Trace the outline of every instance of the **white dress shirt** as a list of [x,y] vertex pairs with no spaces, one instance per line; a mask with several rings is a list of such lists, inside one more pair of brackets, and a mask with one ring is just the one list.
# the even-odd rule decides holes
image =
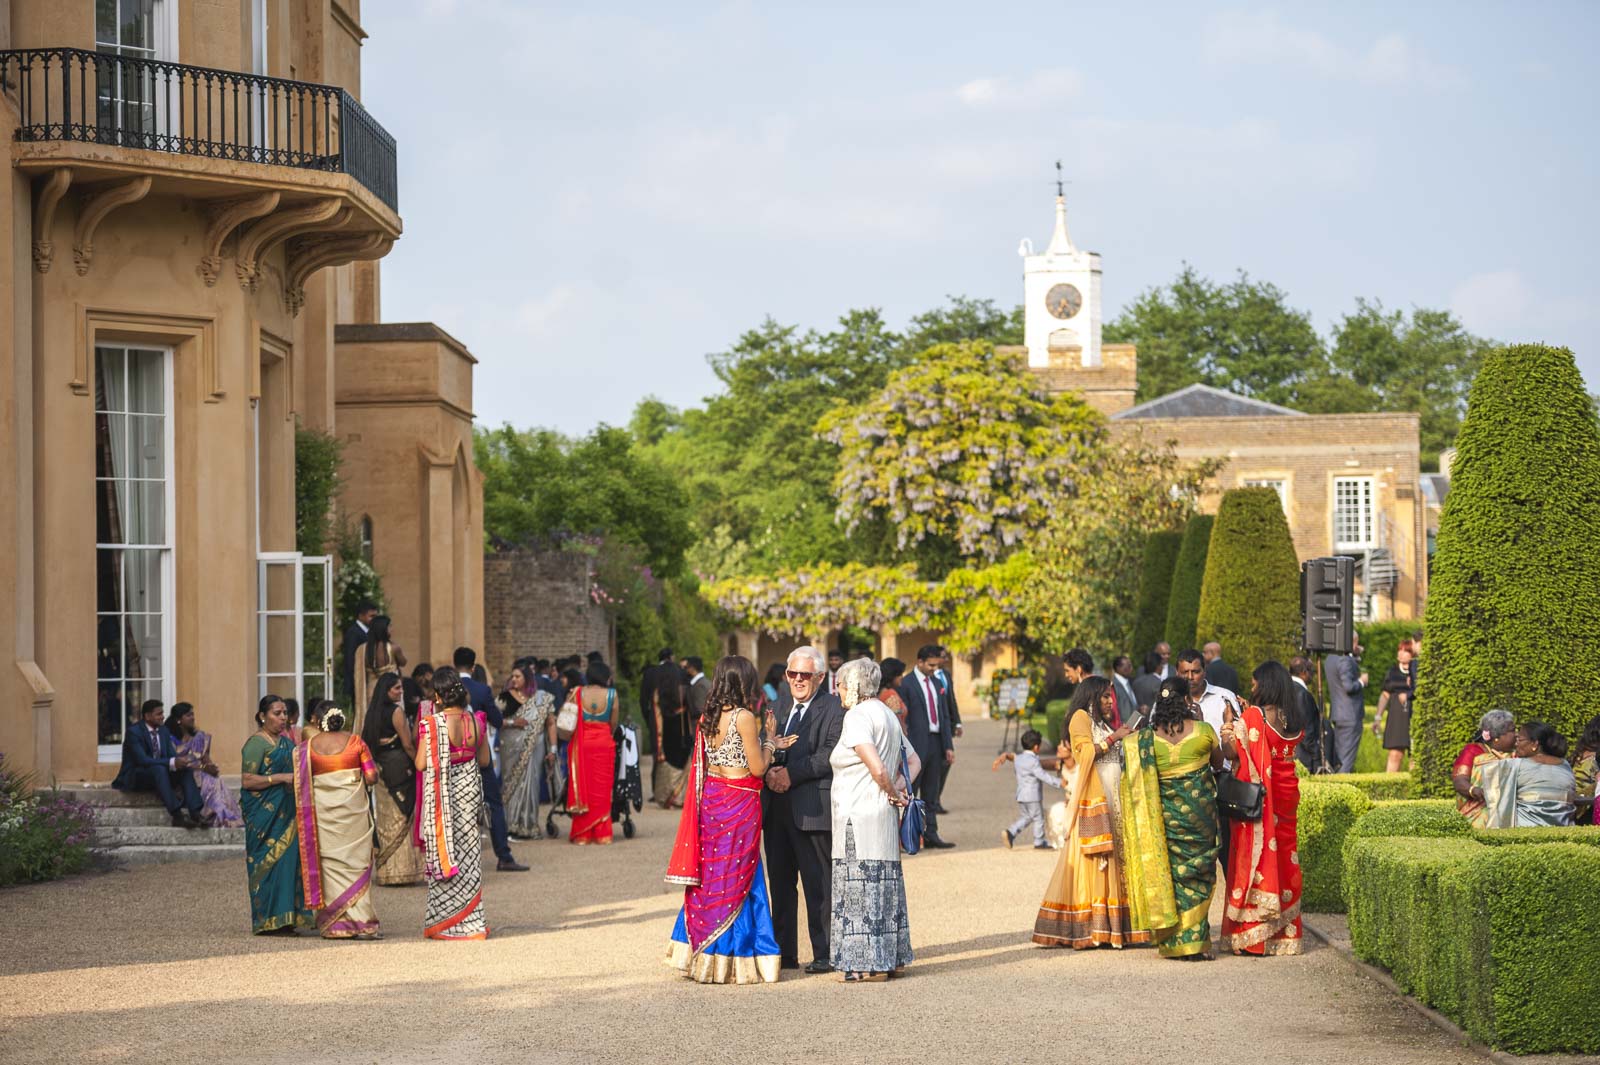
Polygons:
[[[1211,725],[1220,740],[1224,737],[1224,708],[1231,704],[1237,714],[1240,707],[1240,701],[1234,693],[1228,690],[1208,683],[1206,689],[1196,701],[1200,708],[1203,719]],[[1231,766],[1231,760],[1225,763]]]

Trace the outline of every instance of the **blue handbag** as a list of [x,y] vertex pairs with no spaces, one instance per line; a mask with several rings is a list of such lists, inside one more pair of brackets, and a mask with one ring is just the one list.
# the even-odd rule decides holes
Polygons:
[[[925,804],[921,799],[912,797],[902,813],[899,827],[901,848],[906,854],[916,855],[921,849],[926,817]],[[902,748],[901,774],[907,780],[908,791],[911,783],[907,758]]]

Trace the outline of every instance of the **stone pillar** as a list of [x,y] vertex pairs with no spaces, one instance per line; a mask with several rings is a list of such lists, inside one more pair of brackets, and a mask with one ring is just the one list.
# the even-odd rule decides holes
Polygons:
[[759,643],[759,635],[757,631],[746,629],[740,629],[733,633],[734,653],[746,658],[753,663],[757,662]]

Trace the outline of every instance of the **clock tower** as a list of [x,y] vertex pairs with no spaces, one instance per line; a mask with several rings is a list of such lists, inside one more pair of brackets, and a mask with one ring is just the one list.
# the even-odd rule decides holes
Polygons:
[[1102,365],[1102,312],[1100,255],[1074,247],[1068,231],[1065,200],[1058,183],[1053,234],[1044,254],[1033,254],[1031,243],[1025,240],[1019,252],[1024,258],[1025,343],[1029,368],[1042,369],[1072,365],[1088,368]]

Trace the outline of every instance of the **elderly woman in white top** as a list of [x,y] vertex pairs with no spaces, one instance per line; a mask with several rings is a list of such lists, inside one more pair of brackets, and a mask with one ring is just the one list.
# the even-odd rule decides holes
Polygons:
[[901,759],[909,759],[911,780],[920,768],[892,710],[876,697],[880,689],[880,667],[872,660],[860,659],[842,666],[837,675],[838,695],[846,712],[840,740],[829,758],[832,769],[832,919],[830,937],[832,966],[846,982],[881,981],[913,961],[905,892],[900,863],[899,812],[907,803],[908,780]]

